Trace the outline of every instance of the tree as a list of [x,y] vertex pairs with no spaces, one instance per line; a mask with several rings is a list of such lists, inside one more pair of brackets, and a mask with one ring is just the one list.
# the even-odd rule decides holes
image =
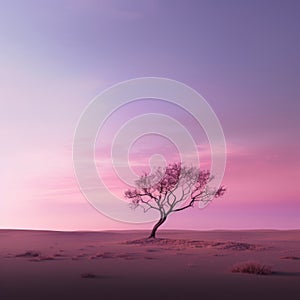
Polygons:
[[208,185],[214,178],[209,171],[202,171],[196,167],[188,167],[184,166],[180,163],[173,163],[164,168],[157,168],[152,174],[144,173],[135,183],[137,188],[125,190],[125,197],[131,201],[131,206],[133,209],[140,207],[146,212],[151,209],[157,210],[160,214],[160,218],[153,228],[149,238],[155,238],[157,229],[165,222],[168,216],[172,213],[181,211],[190,207],[193,207],[195,203],[200,202],[206,204],[214,198],[222,196],[226,189],[222,186],[218,188],[212,188]]

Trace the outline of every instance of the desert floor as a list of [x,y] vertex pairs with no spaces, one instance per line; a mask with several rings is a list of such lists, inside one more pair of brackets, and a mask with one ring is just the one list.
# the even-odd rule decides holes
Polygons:
[[[156,240],[145,240],[149,233],[145,231],[68,232],[7,230],[0,230],[0,298],[4,300],[17,299],[223,299],[300,299],[300,230],[288,231],[171,231],[159,230]],[[232,273],[232,266],[248,261],[264,264],[271,267],[272,273],[268,275]]]

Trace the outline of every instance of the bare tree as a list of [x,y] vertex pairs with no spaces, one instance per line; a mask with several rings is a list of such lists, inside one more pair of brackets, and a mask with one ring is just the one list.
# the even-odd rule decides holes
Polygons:
[[125,198],[130,199],[132,208],[141,207],[146,212],[152,209],[159,211],[160,215],[159,221],[155,224],[149,237],[150,238],[155,238],[157,229],[165,222],[168,216],[172,213],[181,211],[190,207],[193,207],[195,203],[200,202],[206,204],[214,198],[222,196],[226,189],[222,186],[218,188],[212,188],[208,185],[214,178],[209,171],[202,171],[196,167],[188,167],[184,166],[180,163],[173,163],[164,168],[158,168],[151,174],[143,174],[136,182],[136,188],[125,191]]

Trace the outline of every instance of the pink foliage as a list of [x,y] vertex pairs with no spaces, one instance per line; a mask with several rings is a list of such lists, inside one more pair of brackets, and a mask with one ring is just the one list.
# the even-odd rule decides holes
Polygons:
[[130,199],[132,208],[141,207],[145,212],[151,209],[159,210],[160,218],[153,228],[149,238],[154,238],[157,230],[166,220],[168,215],[171,213],[180,211],[193,206],[197,202],[209,203],[214,198],[222,196],[226,189],[222,186],[218,188],[212,188],[208,185],[213,179],[209,171],[201,171],[199,168],[182,166],[182,163],[174,163],[169,165],[165,168],[158,168],[151,174],[143,174],[136,182],[136,188],[127,190],[124,194],[125,198]]
[[201,201],[211,201],[212,198],[216,198],[222,196],[226,189],[222,186],[217,189],[211,189],[208,185],[213,179],[209,171],[202,171],[195,167],[188,167],[184,166],[180,163],[174,163],[169,165],[165,168],[157,168],[154,173],[142,175],[136,182],[136,188],[125,191],[125,198],[130,199],[133,208],[141,205],[144,209],[146,211],[151,208],[159,210],[165,214],[183,209],[184,208],[179,206],[189,201],[185,208],[193,206],[194,202]]

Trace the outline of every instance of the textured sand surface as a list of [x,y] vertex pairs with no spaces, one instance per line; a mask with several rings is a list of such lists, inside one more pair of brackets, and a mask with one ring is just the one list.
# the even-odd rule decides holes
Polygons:
[[[143,231],[74,232],[0,230],[0,289],[1,299],[149,299],[283,299],[299,299],[300,291],[300,231],[209,231],[205,232],[193,231],[160,231],[156,240],[146,240],[149,232]],[[233,266],[246,261],[252,261],[271,266],[273,273],[269,275],[259,275],[235,273],[231,272]]]

